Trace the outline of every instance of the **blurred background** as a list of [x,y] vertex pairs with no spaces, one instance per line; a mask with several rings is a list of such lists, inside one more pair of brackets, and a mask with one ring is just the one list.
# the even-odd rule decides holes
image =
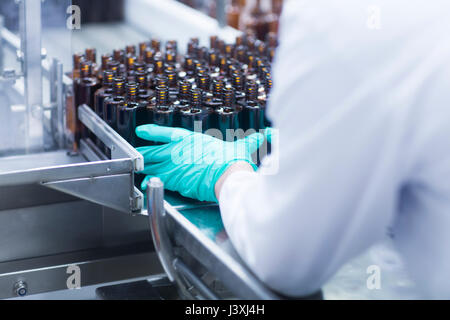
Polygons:
[[[0,120],[7,116],[11,119],[10,124],[2,127],[8,132],[14,132],[13,136],[7,137],[0,132],[0,155],[5,154],[9,155],[52,149],[56,145],[46,138],[45,115],[50,112],[46,107],[34,110],[28,106],[27,96],[42,97],[42,105],[47,106],[52,104],[50,83],[45,75],[53,60],[57,59],[62,65],[65,74],[71,71],[73,62],[73,54],[81,52],[90,47],[96,47],[98,56],[129,45],[156,38],[162,41],[177,40],[182,54],[190,38],[194,36],[199,38],[201,45],[209,45],[209,36],[218,35],[228,43],[233,43],[240,31],[265,41],[269,33],[273,36],[277,31],[283,0],[107,0],[43,0],[41,8],[41,31],[39,37],[42,43],[43,65],[49,67],[43,69],[42,93],[37,93],[41,85],[35,80],[29,79],[28,86],[21,76],[24,69],[20,46],[29,47],[28,40],[23,43],[20,22],[21,2],[14,0],[1,0],[0,5],[0,24],[3,24],[3,40],[0,49],[0,75],[9,71],[10,80],[0,81],[0,107],[5,111],[0,116]],[[70,8],[71,4],[80,8],[81,28],[71,30],[68,26],[76,12]],[[32,39],[31,32],[27,33]]]
[[[0,298],[11,297],[17,276],[25,274],[29,278],[32,269],[35,275],[29,282],[34,293],[65,289],[66,272],[55,267],[67,264],[67,253],[79,251],[89,251],[90,256],[70,257],[70,262],[94,261],[93,274],[83,271],[90,285],[147,276],[154,272],[162,272],[158,267],[158,259],[151,250],[147,218],[118,215],[103,197],[102,188],[97,189],[101,202],[96,197],[97,193],[90,191],[88,195],[69,197],[70,192],[51,193],[41,184],[41,177],[33,173],[54,166],[64,167],[64,177],[52,177],[57,180],[81,177],[73,166],[91,164],[86,153],[72,153],[73,133],[67,130],[70,114],[74,123],[76,116],[68,112],[73,108],[74,85],[73,54],[84,53],[86,48],[95,48],[97,58],[114,50],[156,39],[177,41],[180,54],[184,53],[190,38],[195,37],[200,41],[199,48],[209,45],[211,36],[217,36],[228,44],[234,43],[244,33],[261,43],[269,38],[276,43],[280,17],[283,6],[288,0],[43,0],[38,7],[39,0],[0,0],[0,177],[0,226]],[[375,253],[367,253],[358,260],[344,267],[324,289],[326,297],[332,299],[353,299],[418,298],[411,283],[403,273],[403,266],[391,250],[375,248]],[[386,276],[394,286],[384,291],[368,291],[365,285],[366,267],[374,263],[389,271]],[[104,275],[95,268],[96,259],[102,263],[108,259],[128,255],[134,250],[138,254],[151,252],[148,261],[136,261],[128,257],[122,258],[129,263],[112,275]],[[70,28],[75,13],[72,4],[80,8],[81,28]],[[113,270],[117,262],[109,259],[101,269]],[[125,250],[110,250],[106,255],[102,250],[106,247],[127,246]],[[86,180],[99,172],[86,173]],[[95,288],[87,293],[95,299]],[[86,262],[83,267],[88,269],[91,262]],[[31,174],[32,182],[24,179]],[[34,265],[36,256],[39,269]],[[25,265],[18,264],[21,260],[26,261]],[[125,202],[130,206],[128,197]]]

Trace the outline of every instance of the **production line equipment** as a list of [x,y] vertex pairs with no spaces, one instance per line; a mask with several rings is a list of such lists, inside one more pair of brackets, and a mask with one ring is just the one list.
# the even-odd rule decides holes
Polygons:
[[[236,253],[224,230],[217,204],[200,202],[182,197],[178,193],[166,192],[160,180],[151,180],[144,196],[140,189],[141,176],[136,174],[144,169],[143,157],[135,148],[148,143],[138,139],[135,134],[136,126],[150,123],[194,129],[197,122],[204,133],[213,128],[225,134],[227,129],[262,129],[269,124],[264,112],[272,83],[270,67],[276,43],[272,37],[262,41],[236,33],[236,42],[232,44],[220,40],[221,36],[211,37],[209,47],[204,47],[195,37],[189,41],[186,53],[182,53],[176,41],[161,42],[155,39],[112,52],[97,59],[95,48],[75,55],[73,72],[65,74],[60,60],[45,53],[42,48],[41,1],[23,0],[18,2],[21,30],[16,34],[1,26],[0,66],[8,59],[6,52],[16,53],[21,65],[15,70],[2,69],[0,94],[7,96],[9,103],[1,106],[2,111],[0,133],[5,138],[0,145],[0,299],[72,288],[70,281],[78,270],[82,287],[143,278],[150,286],[163,278],[176,288],[177,296],[183,298],[232,298],[272,299],[281,298],[257,279]],[[20,147],[9,147],[6,142],[23,137]]]

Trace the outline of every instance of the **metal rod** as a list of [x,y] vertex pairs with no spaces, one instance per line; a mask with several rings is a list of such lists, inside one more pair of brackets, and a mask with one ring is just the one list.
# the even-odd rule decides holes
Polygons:
[[[3,73],[4,67],[4,42],[2,33],[0,31],[0,75],[4,74]],[[3,30],[4,26],[4,17],[0,15],[0,30]]]
[[220,27],[222,28],[227,26],[226,7],[226,1],[224,0],[217,0],[216,9],[216,13],[218,22]]
[[171,282],[175,282],[175,277],[171,263],[172,258],[170,254],[170,250],[167,246],[168,238],[162,225],[165,213],[164,204],[164,183],[157,177],[150,179],[147,188],[147,201],[148,213],[153,241],[161,263]]
[[208,286],[189,269],[182,261],[177,258],[177,259],[174,260],[173,265],[176,271],[177,271],[185,277],[200,293],[202,295],[207,299],[214,300],[219,300],[219,298]]
[[58,59],[54,58],[51,63],[49,75],[50,85],[50,101],[52,107],[50,113],[51,115],[50,122],[51,136],[50,134],[45,144],[49,144],[49,149],[55,145],[56,145],[60,148],[65,148],[64,141],[65,134],[64,127],[64,116],[65,110],[64,106],[63,67]]
[[65,99],[64,95],[63,74],[64,76],[63,69],[63,64],[57,59],[53,59],[53,63],[55,70],[55,89],[56,93],[55,100],[57,108],[57,112],[56,119],[57,123],[56,128],[57,130],[56,135],[57,143],[60,149],[65,147]]
[[115,131],[104,122],[91,108],[86,105],[81,105],[78,109],[78,119],[107,146],[110,147],[111,151],[112,159],[116,159],[131,158],[134,164],[134,171],[137,172],[144,170],[144,160],[142,155],[125,140]]
[[151,232],[155,250],[157,253],[162,266],[170,281],[177,284],[182,296],[188,299],[194,299],[185,282],[179,276],[174,268],[173,263],[175,256],[168,232],[166,217],[164,195],[164,183],[158,178],[154,176],[147,185],[147,206]]
[[14,50],[19,50],[20,48],[20,38],[18,37],[13,33],[4,27],[2,26],[1,32],[1,36],[4,41],[4,43]]
[[[41,65],[42,61],[41,54],[41,1],[31,0],[20,0],[20,20],[21,48],[22,68],[24,76],[25,88],[25,102],[27,107],[25,128],[26,134],[25,148],[29,152],[31,145],[31,135],[30,131],[31,123],[31,117],[35,118],[38,122],[42,123],[42,69]],[[41,128],[41,132],[34,133],[37,137],[42,136],[43,128]]]

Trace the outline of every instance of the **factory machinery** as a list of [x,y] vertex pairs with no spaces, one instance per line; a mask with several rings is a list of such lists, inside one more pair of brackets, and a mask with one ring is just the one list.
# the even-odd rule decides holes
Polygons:
[[[206,34],[189,42],[187,56],[183,57],[176,42],[167,42],[163,51],[159,41],[146,42],[104,56],[101,63],[95,58],[95,50],[88,49],[86,54],[75,56],[74,72],[65,73],[61,61],[45,52],[42,47],[41,1],[21,0],[18,4],[20,12],[20,31],[17,35],[1,27],[2,61],[7,61],[6,50],[16,52],[20,65],[16,71],[4,69],[1,81],[3,95],[8,93],[9,105],[1,105],[2,141],[0,166],[0,299],[73,288],[78,283],[83,287],[125,281],[127,290],[97,290],[100,297],[107,298],[110,292],[127,292],[133,297],[133,284],[140,288],[141,298],[159,291],[159,298],[230,298],[273,299],[281,298],[258,280],[237,255],[224,230],[217,204],[198,202],[164,190],[163,184],[157,179],[151,181],[144,196],[140,189],[138,172],[144,169],[144,160],[135,147],[145,144],[133,134],[138,124],[153,123],[191,128],[199,120],[206,128],[224,129],[239,127],[261,129],[268,123],[264,115],[266,97],[271,87],[270,62],[275,42],[250,41],[235,31],[216,27],[218,36],[212,38],[208,49],[200,45]],[[194,20],[187,11],[180,15],[179,24]],[[144,21],[133,6],[126,11],[138,21]],[[158,15],[172,5],[167,1],[164,8],[146,8]],[[169,12],[176,14],[182,5],[176,4]],[[8,147],[7,142],[18,140],[24,143]],[[237,45],[226,45],[237,38]],[[135,7],[139,1],[131,1]]]

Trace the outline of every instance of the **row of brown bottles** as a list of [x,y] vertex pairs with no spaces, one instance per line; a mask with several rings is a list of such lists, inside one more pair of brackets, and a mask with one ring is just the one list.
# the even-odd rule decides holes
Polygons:
[[[272,86],[271,68],[276,42],[270,39],[264,42],[251,37],[239,36],[234,44],[228,44],[214,35],[208,47],[201,46],[197,37],[189,40],[185,56],[180,54],[177,41],[169,41],[164,44],[155,39],[135,46],[131,45],[102,56],[98,65],[95,49],[87,49],[85,53],[74,55],[74,68],[72,74],[75,92],[75,107],[86,103],[112,128],[134,146],[141,146],[149,143],[136,138],[135,132],[136,126],[153,123],[164,126],[179,127],[204,132],[210,129],[219,129],[225,139],[229,129],[258,130],[265,128],[268,122],[265,116],[266,103]],[[76,141],[83,137],[95,139],[78,122],[75,132]],[[97,140],[98,147],[105,149],[107,155],[110,151]]]
[[271,0],[271,6],[270,10],[264,10],[262,6],[262,0],[253,0],[248,2],[241,15],[239,21],[239,29],[249,34],[252,34],[261,40],[266,38],[269,33],[278,34],[279,22],[283,0]]
[[[228,3],[226,7],[227,22],[229,26],[254,36],[261,40],[266,38],[268,33],[272,33],[277,34],[279,27],[279,21],[283,5],[283,0],[228,0]],[[216,17],[217,4],[215,0],[205,0],[201,1],[187,0],[179,0],[183,3],[198,10],[202,11],[215,19]]]

